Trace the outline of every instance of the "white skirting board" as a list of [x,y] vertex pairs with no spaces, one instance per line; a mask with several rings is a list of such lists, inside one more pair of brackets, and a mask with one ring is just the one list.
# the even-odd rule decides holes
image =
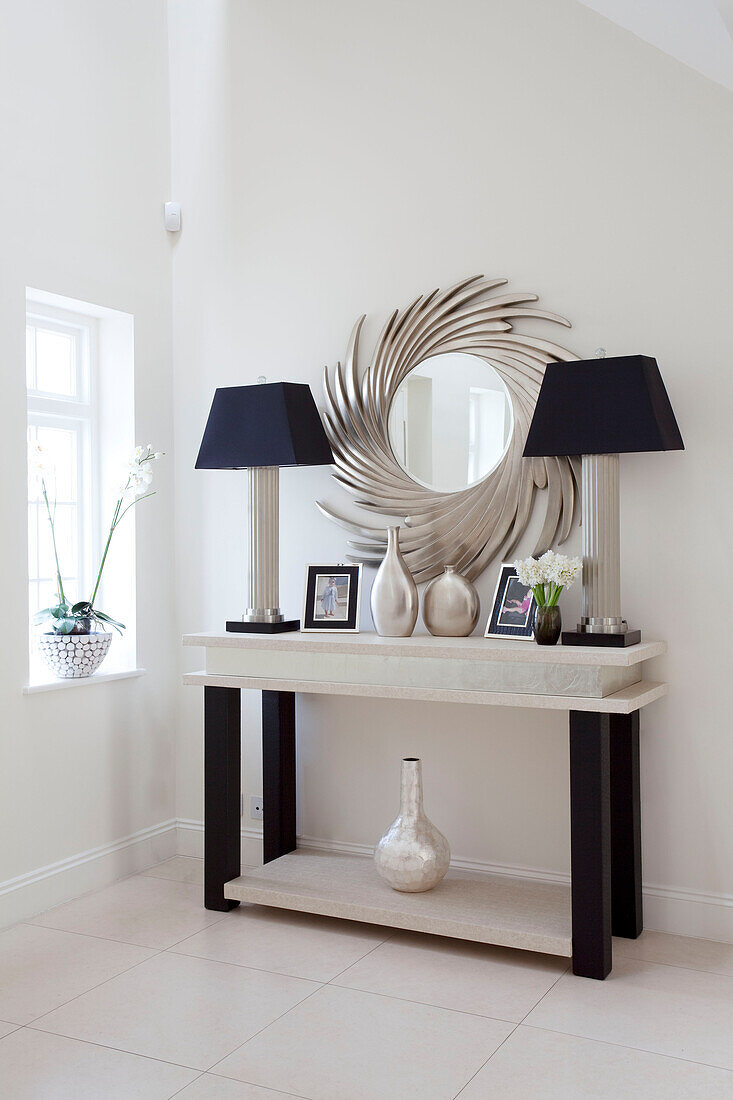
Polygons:
[[0,928],[29,918],[62,903],[111,884],[133,873],[144,870],[176,854],[177,842],[177,819],[170,819],[92,849],[87,850],[0,883]]
[[[179,818],[163,822],[114,841],[0,883],[0,928],[23,920],[58,904],[110,884],[130,874],[143,870],[176,854],[203,857],[203,822]],[[733,943],[733,896],[704,894],[677,888],[646,884],[644,888],[644,918],[647,929]],[[475,860],[454,859],[451,864],[459,869],[567,884],[570,876],[539,869],[493,864]],[[369,846],[302,836],[297,839],[302,847],[315,850],[371,855]],[[251,828],[242,830],[242,865],[260,865],[262,856],[261,831]]]
[[[646,929],[698,938],[733,943],[733,895],[704,894],[677,888],[645,884],[643,888],[644,924]],[[457,869],[489,874],[502,874],[541,882],[569,884],[570,875],[540,869],[507,865],[453,857],[450,865]],[[178,819],[178,854],[203,857],[203,822],[189,819]],[[298,846],[306,849],[371,856],[373,852],[370,846],[298,835]],[[241,830],[241,866],[258,866],[262,859],[262,833],[253,827]]]

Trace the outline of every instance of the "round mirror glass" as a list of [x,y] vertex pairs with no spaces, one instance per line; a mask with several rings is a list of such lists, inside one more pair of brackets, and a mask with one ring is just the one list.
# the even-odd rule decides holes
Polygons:
[[388,426],[390,443],[397,461],[414,480],[430,489],[447,492],[462,490],[486,477],[499,463],[507,450],[513,427],[512,405],[506,387],[496,370],[485,360],[477,356],[463,353],[444,353],[425,359],[403,380],[390,407]]

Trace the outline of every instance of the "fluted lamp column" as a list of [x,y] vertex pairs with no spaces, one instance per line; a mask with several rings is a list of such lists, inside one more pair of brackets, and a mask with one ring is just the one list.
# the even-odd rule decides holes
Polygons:
[[619,453],[684,449],[684,444],[655,358],[637,355],[547,364],[524,451],[524,457],[582,456],[582,523],[583,591],[582,616],[576,631],[563,631],[562,644],[628,646],[641,641],[641,630],[630,630],[621,613]]
[[309,385],[292,383],[268,383],[263,378],[257,385],[220,388],[216,390],[196,463],[196,469],[248,469],[248,518],[249,540],[247,606],[241,618],[227,621],[226,628],[229,632],[280,633],[300,629],[299,619],[287,620],[279,605],[279,467],[284,466],[326,465],[333,463],[333,456]]

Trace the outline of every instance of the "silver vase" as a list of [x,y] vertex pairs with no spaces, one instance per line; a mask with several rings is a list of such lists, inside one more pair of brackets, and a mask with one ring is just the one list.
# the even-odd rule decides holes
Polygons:
[[405,892],[422,892],[432,889],[442,880],[448,870],[450,859],[450,848],[447,840],[424,814],[421,761],[416,758],[406,758],[402,760],[401,781],[401,799],[399,815],[379,841],[375,851],[375,862],[378,873],[394,890]]
[[455,571],[454,565],[447,565],[443,574],[430,582],[423,593],[423,620],[429,632],[434,636],[461,637],[470,635],[478,621],[480,610],[480,603],[477,591],[471,582]]
[[405,562],[399,547],[399,526],[388,527],[388,544],[385,556],[378,570],[372,586],[370,600],[372,618],[377,635],[388,637],[408,637],[412,634],[417,619],[419,603],[417,586]]

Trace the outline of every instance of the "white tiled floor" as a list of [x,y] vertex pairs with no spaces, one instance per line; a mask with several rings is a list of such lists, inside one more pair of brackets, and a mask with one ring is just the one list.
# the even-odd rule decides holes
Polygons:
[[604,983],[572,977],[566,960],[244,905],[226,915],[205,911],[201,902],[201,861],[178,856],[146,872],[0,933],[0,1094],[4,1100],[92,1100],[182,1097],[186,1100],[274,1100],[292,1096],[318,1100],[588,1100],[733,1098],[733,947],[650,932],[635,941],[615,941],[614,970]]

